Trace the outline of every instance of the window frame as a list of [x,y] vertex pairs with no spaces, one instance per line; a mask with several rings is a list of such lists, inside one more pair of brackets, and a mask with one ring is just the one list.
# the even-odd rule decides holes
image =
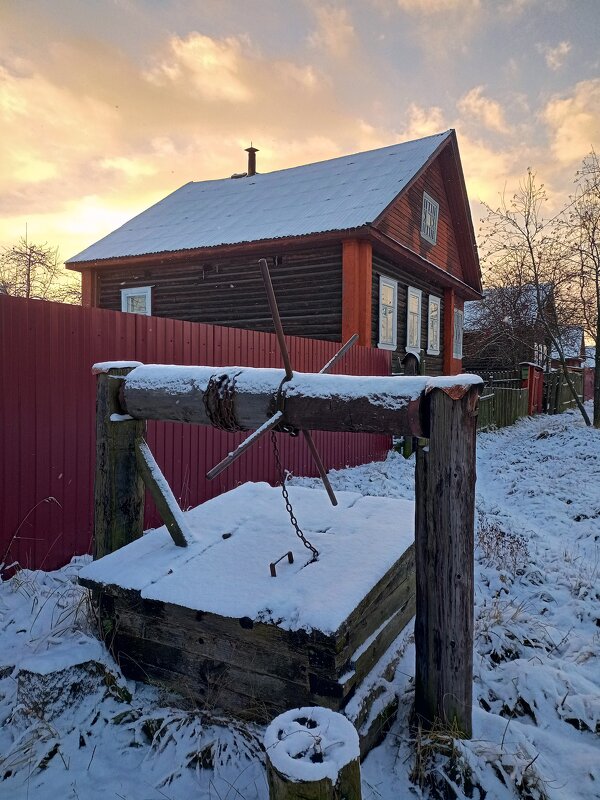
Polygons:
[[[151,316],[152,310],[152,299],[151,286],[145,286],[141,287],[130,287],[121,289],[121,311],[127,313],[132,313]],[[128,297],[144,296],[146,300],[146,311],[144,312],[129,311],[127,304]]]
[[[423,193],[422,213],[421,224],[421,237],[433,245],[437,244],[437,237],[439,217],[439,203],[431,197],[425,190]],[[427,205],[428,203],[431,207],[431,211],[433,218],[433,222],[431,226],[426,224],[427,215],[426,217]]]
[[[421,329],[422,323],[422,290],[409,286],[407,289],[407,299],[406,340],[406,351],[414,354],[420,357],[421,349],[422,349],[421,344],[422,333]],[[417,327],[418,335],[418,341],[417,345],[410,344],[410,300],[411,294],[418,299],[418,323]]]
[[[439,355],[441,350],[441,298],[433,295],[429,295],[428,302],[428,318],[427,351],[427,355]],[[438,311],[437,318],[437,348],[431,346],[431,312],[432,304],[437,304]]]
[[[397,346],[397,339],[398,333],[397,328],[398,306],[398,281],[383,275],[379,275],[379,303],[378,307],[379,311],[378,324],[378,349],[396,350]],[[392,342],[388,342],[382,341],[382,327],[381,323],[383,317],[382,312],[383,304],[382,300],[383,288],[386,285],[392,289],[393,295],[392,328]]]
[[[458,359],[462,359],[463,355],[464,316],[464,310],[456,307],[454,309],[453,338],[453,358]],[[458,320],[460,320],[460,326],[457,325]],[[460,335],[457,337],[457,332]],[[460,346],[457,348],[457,343]]]

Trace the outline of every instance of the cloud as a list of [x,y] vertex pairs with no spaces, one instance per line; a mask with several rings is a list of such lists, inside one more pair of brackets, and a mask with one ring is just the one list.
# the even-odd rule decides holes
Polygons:
[[554,48],[547,44],[538,43],[536,46],[538,52],[544,55],[547,67],[553,71],[557,71],[563,64],[568,54],[571,50],[571,43],[568,41],[561,41]]
[[315,31],[309,35],[308,42],[311,47],[321,49],[338,59],[345,59],[350,55],[357,41],[356,32],[349,12],[346,8],[324,7],[315,7],[314,12],[316,17],[317,27]]
[[12,25],[0,30],[0,166],[0,243],[14,242],[28,221],[32,235],[60,246],[63,255],[70,256],[187,181],[221,178],[246,169],[245,149],[252,140],[259,149],[258,170],[264,172],[388,144],[398,138],[381,124],[373,125],[359,97],[349,108],[342,103],[329,76],[305,58],[271,58],[245,36],[214,38],[203,32],[163,39],[136,59],[113,46],[92,38],[68,36],[49,22],[44,26],[45,44],[24,35],[27,21],[16,15]]
[[553,96],[542,111],[542,117],[549,129],[552,153],[557,161],[564,165],[573,165],[580,161],[590,150],[600,142],[600,78],[577,83],[571,94]]
[[405,125],[401,130],[399,141],[415,139],[441,132],[449,127],[445,122],[442,110],[438,106],[425,107],[412,103],[407,110],[407,119]]
[[503,108],[499,103],[484,96],[484,86],[477,86],[472,89],[459,100],[457,105],[460,112],[481,123],[486,128],[494,132],[506,133],[508,129]]
[[436,15],[446,12],[455,12],[466,13],[478,10],[481,6],[481,0],[397,0],[397,4],[400,9],[409,13],[421,15]]
[[242,37],[228,37],[219,41],[197,32],[193,32],[182,38],[174,36],[169,39],[167,51],[145,74],[147,79],[158,86],[166,86],[171,84],[182,85],[210,100],[237,102],[250,102],[253,98],[253,92],[244,73],[243,42]]

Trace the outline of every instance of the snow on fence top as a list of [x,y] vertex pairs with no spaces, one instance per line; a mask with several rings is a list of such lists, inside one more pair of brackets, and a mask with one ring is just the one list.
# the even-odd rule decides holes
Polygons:
[[[412,501],[360,495],[352,492],[337,492],[338,507],[331,506],[325,491],[298,487],[288,487],[292,503],[302,530],[320,552],[318,561],[307,565],[311,557],[291,528],[279,490],[264,483],[247,483],[184,513],[191,539],[187,548],[176,547],[165,527],[147,532],[143,537],[85,567],[79,576],[88,581],[139,591],[141,597],[229,617],[272,623],[287,630],[316,629],[328,634],[335,632],[360,602],[414,541],[414,505]],[[270,576],[269,564],[289,551],[293,551],[294,563],[289,565],[286,558],[278,565],[276,579]]]

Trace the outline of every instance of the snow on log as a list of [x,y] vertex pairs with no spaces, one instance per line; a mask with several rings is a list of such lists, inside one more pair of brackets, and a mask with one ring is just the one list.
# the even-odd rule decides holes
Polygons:
[[267,758],[267,771],[270,800],[298,800],[306,798],[323,798],[329,800],[360,800],[361,794],[359,737],[357,731],[349,720],[341,714],[322,707],[304,707],[287,711],[275,718],[265,731],[264,742]]
[[291,380],[284,382],[284,370],[241,367],[204,367],[145,365],[135,368],[123,383],[120,395],[122,410],[135,418],[192,422],[206,425],[215,424],[208,411],[206,398],[218,381],[220,396],[228,401],[223,415],[235,422],[238,430],[251,430],[263,425],[278,409],[277,398],[281,388],[280,403],[283,407],[284,424],[297,429],[401,434],[428,436],[428,418],[425,396],[433,388],[440,388],[459,397],[472,385],[481,383],[481,379],[473,375],[462,375],[439,378],[423,376],[400,377],[384,376],[359,376],[295,373]]

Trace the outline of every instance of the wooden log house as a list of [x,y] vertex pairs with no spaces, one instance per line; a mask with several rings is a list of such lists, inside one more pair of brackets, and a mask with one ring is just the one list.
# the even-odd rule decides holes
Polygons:
[[342,342],[358,332],[359,344],[393,350],[392,369],[396,372],[418,372],[418,360],[424,357],[427,374],[456,374],[461,371],[463,303],[481,297],[481,276],[455,131],[451,131],[375,150],[265,174],[255,173],[256,148],[249,148],[248,172],[228,179],[188,183],[67,262],[69,268],[81,271],[84,305],[257,330],[272,330],[272,320],[257,263],[262,256],[268,259],[286,333]]

